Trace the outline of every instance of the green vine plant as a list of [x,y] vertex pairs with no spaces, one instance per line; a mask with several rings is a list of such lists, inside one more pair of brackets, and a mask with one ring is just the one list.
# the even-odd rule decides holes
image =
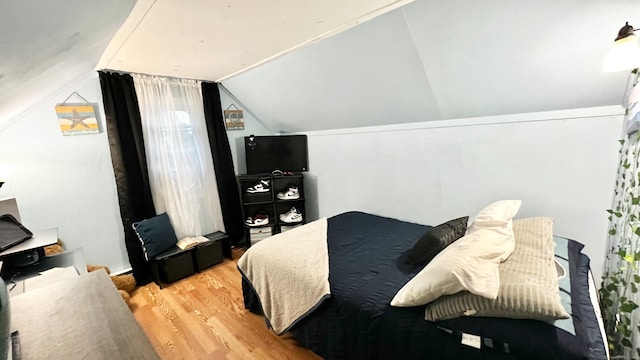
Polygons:
[[640,133],[636,132],[626,141],[620,139],[620,161],[615,186],[612,209],[607,210],[609,222],[608,245],[605,269],[601,286],[599,291],[601,308],[610,351],[611,359],[640,359],[640,312],[638,303],[640,302],[640,175]]

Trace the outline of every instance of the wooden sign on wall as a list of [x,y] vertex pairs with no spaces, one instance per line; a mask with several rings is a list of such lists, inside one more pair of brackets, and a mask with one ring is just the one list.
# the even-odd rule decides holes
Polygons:
[[[87,100],[74,91],[63,102],[56,105],[55,109],[59,124],[63,135],[78,135],[99,133],[100,131],[97,119],[94,105],[89,103]],[[74,95],[83,101],[79,103],[72,103],[66,102]]]
[[[227,130],[243,130],[244,126],[243,111],[239,109],[233,104],[232,104],[224,111],[225,123]],[[235,110],[231,110],[231,107],[235,107]]]
[[58,104],[55,108],[61,130],[63,135],[78,135],[99,133],[99,129],[93,105],[87,104]]

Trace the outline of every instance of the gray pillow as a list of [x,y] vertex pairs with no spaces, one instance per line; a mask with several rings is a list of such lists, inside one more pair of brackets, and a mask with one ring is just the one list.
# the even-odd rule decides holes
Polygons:
[[415,264],[424,265],[428,264],[435,256],[449,245],[460,238],[465,234],[468,220],[467,216],[450,220],[431,229],[427,232],[416,242],[411,250],[407,254],[409,260]]
[[494,300],[464,292],[442,297],[426,306],[425,319],[432,321],[442,320],[466,316],[511,318],[522,319],[532,319],[552,322],[557,319],[570,317],[562,305],[560,300],[557,275],[554,258],[554,244],[552,231],[553,219],[546,217],[538,217],[512,221],[515,238],[515,248],[510,257],[499,266],[500,282],[498,298]]

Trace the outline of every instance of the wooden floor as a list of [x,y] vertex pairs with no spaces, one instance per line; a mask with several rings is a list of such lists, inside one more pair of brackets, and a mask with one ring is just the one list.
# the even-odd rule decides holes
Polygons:
[[250,313],[243,305],[240,275],[236,267],[236,263],[243,250],[234,250],[234,261],[227,259],[222,263],[202,272],[172,284],[161,290],[154,282],[133,291],[130,301],[130,308],[160,357],[166,359],[321,359],[317,355],[297,345],[292,336],[288,334],[280,337],[266,328],[264,317]]

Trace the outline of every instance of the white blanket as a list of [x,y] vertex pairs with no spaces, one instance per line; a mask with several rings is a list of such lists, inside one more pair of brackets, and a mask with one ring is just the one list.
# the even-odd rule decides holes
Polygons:
[[325,299],[330,296],[329,275],[329,266],[327,244],[327,219],[323,218],[318,220],[261,241],[250,247],[238,261],[238,268],[252,285],[259,297],[264,314],[276,334],[280,335],[285,332],[301,318],[314,309]]

